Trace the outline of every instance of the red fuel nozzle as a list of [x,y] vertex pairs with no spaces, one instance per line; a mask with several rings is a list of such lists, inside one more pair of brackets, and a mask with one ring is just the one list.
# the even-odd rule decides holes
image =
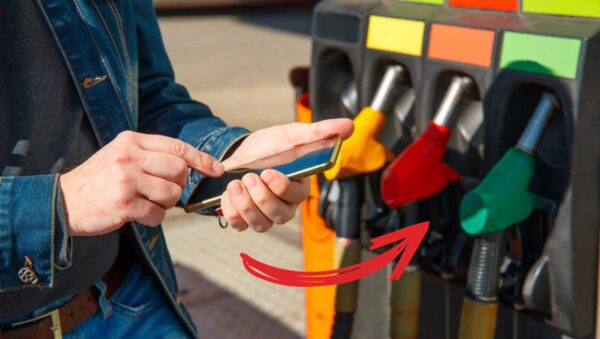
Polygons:
[[381,183],[381,192],[383,200],[389,207],[396,208],[409,203],[429,197],[442,191],[448,182],[460,180],[458,173],[443,161],[451,131],[448,126],[453,119],[462,96],[472,84],[472,80],[465,76],[455,76],[452,81],[444,98],[434,118],[422,135],[404,150],[384,171]]
[[381,185],[381,193],[384,201],[388,206],[395,208],[433,195],[441,191],[448,183],[459,179],[458,173],[448,165],[442,162],[451,130],[445,126],[441,126],[431,122],[423,134],[402,152],[400,156],[386,168],[383,174]]

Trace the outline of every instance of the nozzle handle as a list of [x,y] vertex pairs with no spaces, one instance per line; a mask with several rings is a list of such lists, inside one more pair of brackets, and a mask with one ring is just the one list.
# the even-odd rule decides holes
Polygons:
[[381,81],[373,99],[370,106],[373,110],[381,112],[386,109],[389,103],[392,94],[397,82],[402,78],[404,72],[404,68],[399,65],[389,65],[386,69],[383,79]]
[[546,92],[543,95],[534,112],[532,117],[527,126],[518,143],[517,148],[529,154],[533,154],[541,137],[544,130],[558,105],[558,102],[553,94]]
[[454,76],[448,89],[434,117],[433,122],[440,126],[448,126],[452,120],[454,116],[456,108],[460,102],[464,94],[473,84],[472,79],[466,76]]

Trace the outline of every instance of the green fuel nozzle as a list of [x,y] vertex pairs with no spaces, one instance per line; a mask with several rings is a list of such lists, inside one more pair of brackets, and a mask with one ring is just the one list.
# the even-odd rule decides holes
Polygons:
[[558,105],[554,96],[549,93],[544,93],[533,115],[516,147],[509,149],[505,155],[494,167],[477,187],[466,194],[461,203],[460,211],[461,225],[465,232],[472,235],[485,234],[501,231],[527,218],[533,210],[537,200],[536,196],[527,189],[533,177],[536,164],[533,154],[547,124]]

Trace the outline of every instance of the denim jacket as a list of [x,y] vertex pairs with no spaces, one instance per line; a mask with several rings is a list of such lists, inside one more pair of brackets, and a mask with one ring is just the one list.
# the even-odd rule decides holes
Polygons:
[[[162,42],[152,0],[37,0],[38,5],[58,46],[77,89],[80,100],[94,131],[100,146],[107,144],[121,132],[127,130],[161,134],[178,138],[219,159],[233,143],[249,133],[246,129],[226,127],[222,121],[212,115],[208,107],[191,99],[185,88],[174,82],[174,74]],[[26,288],[52,288],[58,253],[56,246],[57,226],[56,214],[57,174],[15,177],[0,177],[0,292]],[[175,311],[193,335],[197,332],[190,318],[177,296],[177,285],[173,268],[161,227],[151,228],[130,222],[136,243],[142,254],[142,259],[164,292]],[[180,203],[185,203],[202,178],[201,174],[191,171]],[[19,277],[19,270],[24,267],[26,256],[38,278],[35,283],[25,284]]]

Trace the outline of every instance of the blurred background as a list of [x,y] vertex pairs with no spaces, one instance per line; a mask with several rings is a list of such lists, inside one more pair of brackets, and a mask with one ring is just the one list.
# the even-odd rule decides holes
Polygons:
[[[301,6],[290,7],[290,0],[270,1],[250,0],[231,0],[219,1],[163,0],[156,2],[164,41],[176,72],[177,81],[187,87],[193,98],[209,105],[215,114],[231,125],[244,127],[254,130],[275,124],[293,122],[294,93],[288,75],[293,66],[308,65],[310,60],[311,1],[300,1]],[[231,229],[220,229],[215,218],[186,214],[181,210],[172,210],[165,222],[165,231],[179,280],[182,300],[188,307],[197,325],[201,338],[300,338],[305,336],[304,289],[275,286],[247,274],[238,255],[243,252],[268,263],[292,269],[302,269],[301,233],[298,219],[263,234],[248,231],[239,233]],[[274,6],[278,2],[287,6]]]

